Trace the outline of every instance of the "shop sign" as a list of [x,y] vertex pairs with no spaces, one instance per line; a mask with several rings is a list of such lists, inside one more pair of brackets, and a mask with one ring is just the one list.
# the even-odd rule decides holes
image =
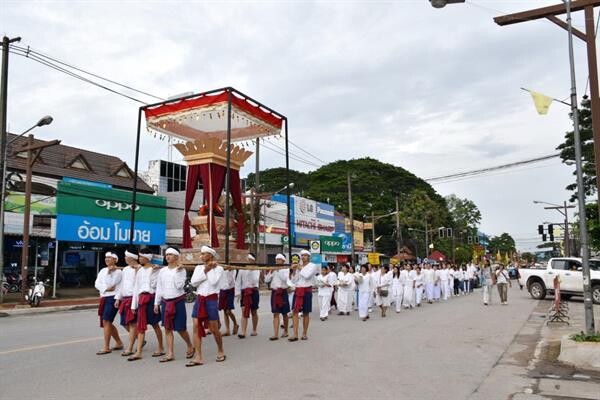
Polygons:
[[324,253],[341,253],[343,250],[342,246],[343,242],[342,238],[338,237],[328,236],[321,236],[320,239],[321,251]]
[[377,253],[368,253],[368,262],[373,265],[379,265],[380,263],[380,255]]
[[320,241],[316,240],[312,241],[309,241],[310,252],[314,254],[320,254],[321,252],[321,246]]

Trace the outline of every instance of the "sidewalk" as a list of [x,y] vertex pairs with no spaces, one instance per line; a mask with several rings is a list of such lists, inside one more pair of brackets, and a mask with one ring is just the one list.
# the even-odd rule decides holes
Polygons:
[[[546,327],[546,313],[551,304],[549,300],[540,301],[511,344],[483,382],[470,396],[470,400],[503,400],[507,399],[522,400],[553,399],[585,399],[596,400],[600,399],[600,371],[586,371],[559,362],[560,342],[563,336],[583,331],[585,325],[582,299],[575,299],[569,302],[570,325],[562,324],[552,324]],[[596,326],[600,323],[600,307],[594,306]]]

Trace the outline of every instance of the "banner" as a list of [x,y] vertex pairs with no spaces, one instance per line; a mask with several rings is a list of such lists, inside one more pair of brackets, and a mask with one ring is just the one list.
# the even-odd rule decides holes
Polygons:
[[318,240],[320,236],[331,236],[335,231],[335,223],[334,206],[325,203],[321,203],[305,198],[293,196],[292,216],[294,239],[295,245],[306,245],[309,240]]
[[[56,215],[56,197],[36,194],[31,194],[30,215],[49,215],[53,216]],[[8,191],[5,201],[5,212],[24,213],[25,194],[21,192],[16,192]]]
[[321,250],[322,253],[341,253],[343,250],[342,245],[343,241],[341,237],[327,236],[320,236]]
[[[355,250],[359,251],[364,249],[364,223],[361,221],[354,220],[354,242]],[[351,233],[351,229],[350,222],[349,218],[345,218],[345,229],[346,233]]]

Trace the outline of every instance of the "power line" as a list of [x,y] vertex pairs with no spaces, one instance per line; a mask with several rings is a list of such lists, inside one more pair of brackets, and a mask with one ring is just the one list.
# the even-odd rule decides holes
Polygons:
[[328,163],[315,156],[311,153],[305,150],[288,139],[289,143],[303,152],[312,157],[324,165]]

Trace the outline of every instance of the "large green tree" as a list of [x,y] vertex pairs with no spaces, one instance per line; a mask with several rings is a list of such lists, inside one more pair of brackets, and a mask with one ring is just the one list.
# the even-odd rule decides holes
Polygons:
[[465,230],[469,228],[473,228],[479,225],[482,216],[480,211],[474,202],[468,199],[462,199],[453,194],[445,197],[449,213],[452,218],[455,229],[460,230]]
[[515,242],[511,235],[507,233],[502,233],[501,235],[493,237],[490,239],[488,248],[492,254],[496,255],[495,254],[498,250],[502,253],[508,253],[516,251]]
[[[584,191],[587,196],[592,196],[597,192],[593,134],[592,128],[591,101],[587,96],[583,96],[579,112],[579,121],[582,152],[582,166]],[[571,165],[575,162],[574,135],[574,131],[570,131],[565,134],[565,141],[556,148],[560,151],[560,157],[564,163]],[[573,192],[571,201],[576,201],[577,197],[576,193],[577,189],[577,183],[575,182],[567,186],[567,189]],[[574,177],[577,174],[573,172]]]

